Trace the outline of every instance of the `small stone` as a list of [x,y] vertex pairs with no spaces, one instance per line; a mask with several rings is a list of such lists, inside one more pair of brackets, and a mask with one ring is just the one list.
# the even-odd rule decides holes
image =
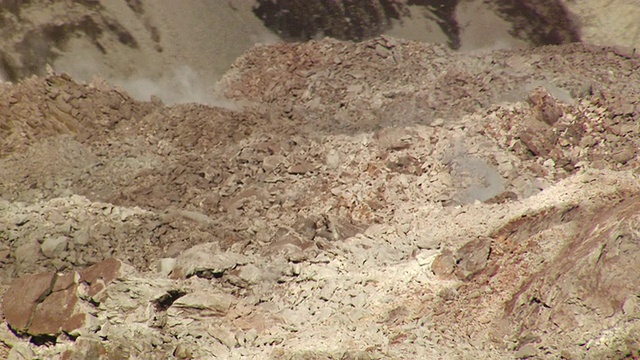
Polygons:
[[245,344],[253,344],[256,340],[258,336],[258,333],[256,329],[252,328],[250,329],[244,333]]
[[7,360],[30,360],[36,358],[35,353],[27,343],[20,342],[15,345],[9,352]]
[[193,357],[193,352],[186,346],[182,344],[178,344],[175,349],[172,355],[178,359],[192,359]]
[[419,265],[422,266],[428,266],[432,264],[438,255],[439,251],[434,249],[432,250],[428,250],[422,251],[416,255],[416,259]]
[[170,275],[174,268],[176,263],[176,259],[174,258],[162,258],[157,261],[157,265],[156,269],[157,273],[163,276],[167,277]]
[[447,250],[443,250],[441,254],[436,257],[432,263],[431,268],[435,275],[439,278],[444,279],[449,277],[453,273],[455,269],[456,261],[451,251]]
[[207,330],[210,336],[214,338],[219,341],[228,348],[231,349],[235,347],[237,343],[235,336],[232,332],[225,328],[221,326],[215,326],[211,325]]
[[29,216],[25,214],[17,214],[13,220],[15,226],[19,227],[25,224],[30,221]]
[[331,150],[330,150],[326,157],[326,161],[325,162],[328,168],[331,169],[336,169],[340,166],[341,162],[341,154],[337,151],[333,149]]
[[611,158],[615,161],[619,163],[624,164],[635,157],[636,155],[635,147],[631,145],[622,145],[612,151]]
[[594,136],[590,135],[585,135],[580,141],[579,145],[584,148],[591,147],[595,146],[596,145],[598,141],[597,140]]
[[238,265],[242,265],[248,263],[248,258],[240,254],[231,252],[223,253],[218,253],[218,245],[214,243],[205,243],[194,246],[178,256],[174,270],[171,275],[172,278],[178,278],[182,277],[187,278],[195,275],[202,278],[212,278],[229,270],[233,269]]
[[287,173],[294,175],[301,175],[315,170],[316,168],[317,167],[311,164],[306,163],[304,164],[299,164],[291,166],[287,169]]
[[445,121],[444,120],[443,118],[437,118],[431,122],[430,125],[430,126],[435,127],[439,127],[443,126]]
[[282,319],[290,326],[294,326],[305,323],[310,319],[308,312],[304,310],[294,310],[285,308],[279,314]]
[[263,160],[262,167],[265,171],[266,172],[271,172],[277,169],[280,165],[284,163],[286,159],[283,156],[279,155],[272,155],[270,156],[266,156]]
[[420,249],[425,249],[429,250],[434,249],[439,249],[441,245],[441,243],[439,240],[428,237],[420,237],[416,242],[416,246]]
[[100,340],[84,336],[81,336],[75,341],[73,351],[72,349],[70,359],[97,359],[104,358],[107,352]]
[[226,313],[235,299],[233,296],[222,293],[210,291],[198,291],[186,295],[176,300],[172,306],[179,308],[188,308],[202,310],[210,310],[222,314]]
[[181,217],[194,222],[205,225],[212,224],[213,224],[213,220],[208,216],[200,212],[194,211],[181,210],[177,212],[177,215],[181,216]]
[[49,237],[43,242],[41,246],[41,250],[44,255],[49,258],[55,258],[60,256],[62,252],[64,252],[67,248],[69,240],[66,236],[60,236],[56,237]]
[[90,239],[89,231],[86,229],[80,229],[75,233],[73,238],[74,244],[82,246],[86,245],[89,243]]
[[259,282],[262,278],[263,271],[254,265],[252,264],[247,264],[240,269],[238,276],[249,284],[255,284]]
[[329,301],[334,293],[337,289],[337,285],[333,282],[328,282],[323,286],[321,291],[318,297],[322,300]]
[[34,263],[40,256],[40,246],[37,241],[33,240],[29,240],[16,248],[13,254],[17,264],[21,264],[22,263],[27,264]]
[[130,269],[130,267],[125,265],[117,259],[111,258],[95,264],[79,272],[80,276],[80,282],[86,286],[84,295],[90,298],[94,298],[99,294],[103,292],[107,285],[108,285],[113,281],[124,276],[125,270]]
[[531,358],[537,355],[537,348],[530,344],[528,344],[523,346],[518,350],[516,351],[515,355],[514,355],[516,359],[524,359]]
[[622,309],[624,313],[625,314],[629,316],[629,315],[633,315],[638,312],[639,309],[638,304],[638,300],[637,296],[633,295],[629,295],[623,304]]
[[104,236],[109,235],[112,231],[112,227],[105,223],[101,223],[97,225],[95,229],[97,233]]
[[49,214],[48,219],[48,221],[52,222],[53,224],[58,225],[62,224],[65,222],[65,218],[64,217],[60,212],[56,210],[52,210]]
[[455,257],[458,265],[458,276],[466,281],[474,275],[486,268],[490,251],[491,239],[482,237],[468,242],[459,249],[458,250]]

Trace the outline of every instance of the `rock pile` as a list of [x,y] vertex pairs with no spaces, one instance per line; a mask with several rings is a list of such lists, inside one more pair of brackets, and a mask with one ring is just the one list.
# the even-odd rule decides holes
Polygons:
[[[637,80],[639,59],[581,45],[472,54],[452,53],[442,47],[380,37],[363,43],[324,41],[256,47],[238,61],[222,83],[236,110],[189,104],[166,107],[160,102],[138,102],[106,84],[77,84],[64,75],[53,74],[14,85],[3,84],[0,100],[7,121],[0,126],[3,146],[0,161],[0,251],[4,322],[0,340],[12,348],[10,356],[85,358],[167,358],[409,358],[618,357],[638,355],[637,344],[629,338],[638,332],[634,213],[638,191],[635,123],[638,103],[628,79]],[[69,112],[77,125],[66,124],[52,104],[68,94]]]

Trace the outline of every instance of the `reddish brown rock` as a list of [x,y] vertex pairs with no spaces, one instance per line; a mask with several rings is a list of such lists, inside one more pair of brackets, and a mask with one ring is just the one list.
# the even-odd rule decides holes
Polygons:
[[[560,254],[546,264],[540,272],[534,274],[522,284],[511,300],[506,303],[504,316],[514,323],[520,331],[536,334],[542,334],[552,327],[579,336],[602,324],[625,316],[623,309],[628,297],[635,298],[640,291],[640,261],[640,243],[637,236],[640,226],[640,196],[636,195],[592,211],[591,215],[583,214],[579,219],[581,231],[578,236],[570,237]],[[629,344],[635,346],[637,337],[631,337],[635,340]]]
[[69,332],[82,326],[85,323],[76,321],[68,323],[75,311],[79,300],[76,292],[77,284],[65,290],[53,292],[46,297],[42,303],[38,304],[32,316],[32,321],[27,332],[31,335],[50,335],[55,336],[61,333],[62,330]]
[[121,261],[113,258],[103,261],[87,268],[80,272],[80,281],[89,285],[88,295],[92,297],[103,291],[106,286],[119,276],[122,265]]
[[63,332],[70,332],[84,327],[87,316],[80,306],[80,299],[78,295],[78,286],[80,281],[88,286],[88,294],[93,297],[100,292],[120,274],[122,263],[115,259],[108,259],[83,270],[79,273],[75,272],[59,275],[48,273],[27,276],[16,280],[4,296],[3,304],[7,321],[16,332],[36,336],[44,335],[56,336]]
[[536,88],[529,94],[529,101],[538,119],[550,125],[554,125],[563,114],[563,111],[553,96],[548,93],[546,89],[542,88]]
[[463,280],[467,280],[486,268],[491,248],[491,239],[482,237],[468,242],[457,251],[455,256],[458,267],[457,265],[456,275]]
[[6,320],[13,329],[19,332],[26,331],[31,323],[31,316],[36,307],[51,291],[55,274],[53,273],[40,274],[27,276],[15,280],[3,298],[3,305]]
[[542,130],[538,127],[534,127],[532,128],[528,128],[520,132],[518,136],[519,136],[520,140],[524,143],[528,150],[536,156],[547,156],[555,146],[553,142],[554,140],[552,134],[546,131]]
[[455,269],[456,262],[454,256],[450,250],[444,250],[440,255],[436,257],[432,264],[432,270],[437,277],[442,279],[449,278],[453,273]]

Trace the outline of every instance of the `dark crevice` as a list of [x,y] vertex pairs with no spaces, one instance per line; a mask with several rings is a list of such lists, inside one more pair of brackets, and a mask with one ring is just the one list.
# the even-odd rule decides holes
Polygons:
[[187,294],[187,292],[180,290],[170,290],[165,294],[160,297],[154,301],[155,309],[158,311],[165,311],[177,300],[183,296]]
[[33,344],[37,346],[50,345],[55,345],[57,340],[57,336],[47,335],[39,335],[35,336],[32,336],[29,341]]

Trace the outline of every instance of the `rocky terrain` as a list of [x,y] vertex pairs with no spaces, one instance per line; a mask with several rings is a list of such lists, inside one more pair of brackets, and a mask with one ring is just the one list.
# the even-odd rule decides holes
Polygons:
[[[640,57],[629,49],[579,43],[495,50],[457,52],[444,45],[423,43],[382,35],[356,42],[331,39],[253,46],[236,59],[216,87],[215,102],[166,104],[161,95],[138,101],[123,88],[98,76],[86,81],[48,65],[42,74],[0,84],[0,357],[14,359],[210,359],[616,359],[640,357],[640,193],[638,147],[640,143]],[[110,37],[127,27],[114,25]],[[88,1],[73,6],[101,6]],[[102,17],[106,27],[116,20]]]

